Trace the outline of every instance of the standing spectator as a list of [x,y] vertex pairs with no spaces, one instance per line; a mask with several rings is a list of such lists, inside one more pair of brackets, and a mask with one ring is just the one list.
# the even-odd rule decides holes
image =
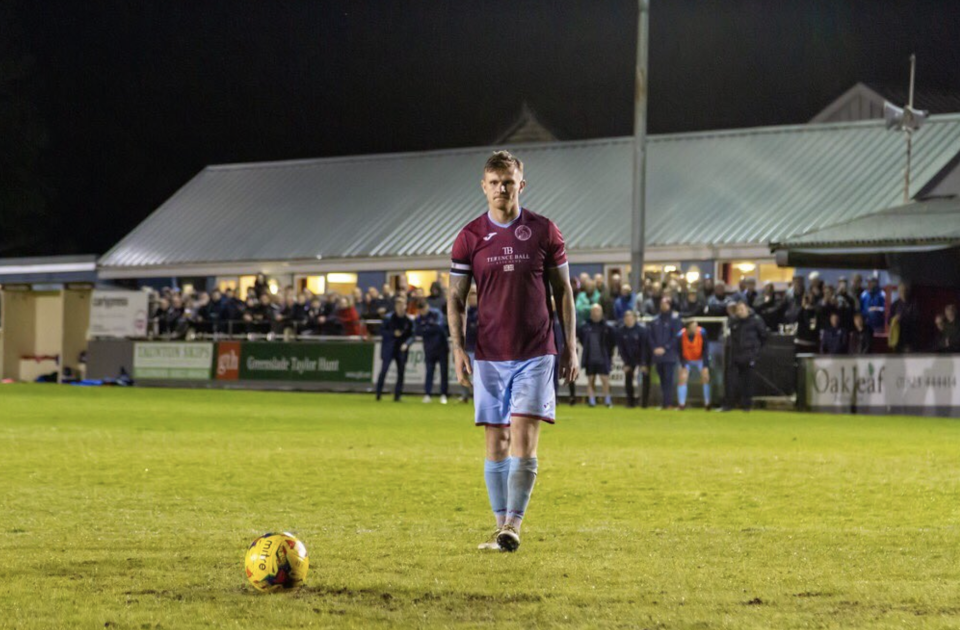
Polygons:
[[726,294],[726,287],[723,282],[719,281],[714,284],[714,293],[707,299],[706,311],[707,315],[713,317],[723,317],[727,316],[727,308],[734,302]]
[[703,280],[701,294],[700,296],[705,304],[707,299],[714,293],[714,280],[709,274],[705,275]]
[[679,406],[681,410],[685,408],[688,390],[688,380],[691,372],[699,373],[701,381],[705,408],[709,409],[711,404],[710,387],[709,354],[708,342],[705,330],[694,321],[689,321],[680,335],[680,366],[678,392]]
[[779,327],[780,321],[782,306],[776,295],[773,283],[768,282],[764,285],[762,293],[757,296],[752,304],[754,310],[763,320],[768,329],[775,330]]
[[620,292],[614,304],[614,317],[618,323],[623,323],[625,314],[636,309],[636,298],[629,284],[623,284],[620,288]]
[[899,353],[918,352],[921,348],[921,319],[919,308],[913,298],[911,287],[905,283],[900,283],[898,290],[898,298],[891,306],[891,328],[889,338],[890,347]]
[[821,331],[820,354],[835,355],[846,354],[849,344],[847,331],[841,325],[841,319],[839,311],[832,311],[828,317],[828,323]]
[[679,335],[682,329],[682,325],[679,315],[672,310],[670,299],[665,297],[660,301],[660,312],[654,320],[649,324],[649,338],[652,351],[652,361],[656,368],[660,380],[662,401],[662,408],[667,409],[673,407],[674,378],[679,360]]
[[575,303],[577,318],[577,324],[578,328],[590,320],[590,312],[593,305],[600,303],[601,294],[596,288],[594,281],[587,277],[583,284],[583,289],[578,295]]
[[163,335],[169,332],[167,325],[166,314],[170,307],[169,299],[165,297],[160,297],[153,306],[151,313],[150,319],[156,323],[156,329],[158,334]]
[[937,330],[936,352],[955,353],[960,352],[960,323],[957,318],[957,306],[954,304],[949,304],[942,315],[938,315],[935,319],[935,323]]
[[621,276],[619,273],[613,273],[610,278],[609,289],[612,296],[618,296],[622,294],[622,288],[623,284]]
[[863,276],[859,273],[853,273],[851,280],[851,284],[849,290],[850,295],[857,300],[857,310],[859,310],[859,300],[864,290],[863,281]]
[[819,327],[817,319],[817,311],[810,294],[804,294],[802,298],[802,305],[798,315],[794,340],[795,353],[816,353],[819,342]]
[[700,297],[699,292],[692,284],[687,290],[685,298],[680,306],[680,313],[683,318],[702,316],[705,312],[705,301]]
[[849,337],[849,354],[856,355],[872,354],[873,331],[871,327],[866,324],[862,313],[858,312],[853,315],[853,325]]
[[646,327],[638,324],[635,311],[630,310],[625,313],[622,325],[618,328],[617,345],[623,365],[628,408],[636,407],[636,398],[634,388],[635,378],[639,380],[643,394],[642,398],[643,408],[647,406],[649,391],[649,379],[647,375],[649,364],[648,332]]
[[222,320],[226,322],[225,330],[229,334],[233,334],[235,328],[239,331],[238,323],[243,319],[244,303],[237,298],[233,289],[227,288],[224,292],[224,297],[225,305],[222,314]]
[[336,316],[342,328],[343,334],[347,336],[360,336],[361,332],[360,319],[356,309],[348,297],[341,297],[338,302],[338,308],[336,312]]
[[727,389],[722,411],[731,411],[739,393],[740,406],[747,412],[752,408],[753,382],[756,363],[759,358],[760,351],[767,339],[767,329],[760,317],[750,311],[745,303],[741,302],[736,305],[734,317],[730,319],[729,328],[730,354],[727,375]]
[[265,295],[269,295],[270,291],[268,281],[264,273],[258,273],[256,277],[255,282],[252,288],[257,299],[260,300]]
[[262,324],[262,320],[261,309],[259,301],[256,297],[254,292],[248,291],[245,308],[242,315],[243,327],[243,332],[249,336],[259,332]]
[[387,373],[391,363],[395,362],[397,367],[397,378],[394,393],[394,400],[400,402],[402,393],[405,367],[407,359],[410,341],[413,335],[413,322],[406,314],[407,306],[406,301],[398,297],[395,301],[395,308],[393,313],[386,317],[381,325],[381,357],[382,363],[376,389],[376,400],[380,401]]
[[757,285],[757,281],[755,277],[745,277],[742,281],[743,288],[741,290],[738,301],[743,301],[750,307],[756,300],[758,296]]
[[848,329],[852,327],[852,322],[853,314],[860,311],[860,306],[859,299],[856,294],[850,291],[846,277],[842,276],[838,279],[837,290],[836,292],[838,304],[841,310],[841,323]]
[[439,309],[431,307],[428,301],[424,299],[419,302],[419,311],[415,321],[415,332],[422,340],[424,350],[426,373],[424,403],[430,403],[433,389],[434,372],[439,363],[440,369],[441,404],[447,404],[448,387],[449,359],[449,353],[448,336],[443,315]]
[[311,301],[307,310],[306,317],[305,329],[312,334],[320,334],[322,327],[326,320],[320,298],[318,296],[314,296]]
[[883,331],[885,326],[885,293],[880,289],[878,278],[871,276],[868,280],[868,288],[860,295],[861,311],[865,319],[865,323],[875,331]]
[[649,291],[649,295],[643,302],[642,314],[648,316],[657,316],[660,311],[661,298],[663,297],[663,288],[661,282],[652,282]]
[[597,273],[594,277],[594,282],[596,289],[600,295],[599,303],[603,310],[604,318],[608,320],[613,319],[613,303],[617,294],[612,294],[604,278],[603,274]]
[[439,311],[442,313],[446,312],[446,298],[443,287],[439,281],[434,281],[430,287],[430,292],[427,301],[430,307]]
[[791,287],[785,293],[782,305],[782,323],[787,324],[798,324],[799,319],[803,308],[803,299],[806,294],[805,289],[804,277],[798,274],[793,276]]
[[616,344],[616,332],[609,323],[604,320],[604,314],[601,305],[595,303],[590,309],[590,320],[580,327],[578,332],[583,349],[582,354],[582,360],[588,379],[588,405],[592,407],[596,406],[596,396],[595,392],[596,376],[600,376],[604,397],[604,401],[607,407],[612,407],[609,379],[612,352]]

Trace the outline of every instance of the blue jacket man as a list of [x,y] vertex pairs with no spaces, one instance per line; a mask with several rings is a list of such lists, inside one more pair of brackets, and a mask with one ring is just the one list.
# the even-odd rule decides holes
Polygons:
[[660,380],[663,408],[668,408],[673,406],[674,381],[679,361],[679,336],[683,328],[682,322],[678,314],[672,310],[671,300],[668,296],[660,299],[660,311],[656,318],[649,324],[649,342],[652,360],[657,370]]
[[636,311],[636,296],[627,284],[623,286],[621,294],[616,299],[614,303],[614,316],[617,322],[622,322],[627,311]]
[[861,296],[861,311],[864,317],[866,324],[871,327],[874,331],[881,331],[885,330],[885,294],[880,288],[877,278],[869,278],[868,283],[868,289],[863,292]]
[[449,353],[448,336],[443,315],[438,309],[431,307],[427,300],[422,300],[419,305],[419,312],[415,321],[415,332],[422,340],[425,354],[426,374],[424,402],[430,402],[432,393],[435,368],[439,362],[441,371],[440,375],[441,387],[441,403],[446,405],[448,392],[448,367]]
[[406,314],[406,301],[398,298],[394,303],[394,312],[385,317],[381,325],[381,357],[382,361],[381,370],[377,381],[376,398],[380,401],[386,376],[391,363],[396,362],[397,368],[397,378],[394,395],[394,401],[400,401],[403,386],[405,366],[410,342],[413,336],[414,328],[413,322]]

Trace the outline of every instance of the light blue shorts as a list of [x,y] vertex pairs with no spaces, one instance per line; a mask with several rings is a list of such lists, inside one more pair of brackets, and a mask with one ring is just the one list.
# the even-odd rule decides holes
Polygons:
[[702,360],[698,360],[694,361],[685,361],[682,365],[682,367],[688,370],[691,374],[694,373],[699,375],[703,368],[704,368],[704,364]]
[[545,355],[540,357],[519,361],[489,361],[477,360],[473,362],[474,381],[475,424],[479,426],[491,425],[498,426],[510,426],[512,416],[542,420],[552,424],[555,420],[555,403],[554,372],[556,368],[556,355]]

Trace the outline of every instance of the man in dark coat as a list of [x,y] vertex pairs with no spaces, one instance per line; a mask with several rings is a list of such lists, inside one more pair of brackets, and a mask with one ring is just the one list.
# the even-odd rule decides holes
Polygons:
[[749,309],[745,303],[741,302],[736,305],[734,314],[729,323],[729,352],[725,400],[721,411],[730,411],[739,392],[739,400],[744,410],[749,411],[752,406],[752,387],[756,363],[759,358],[760,351],[766,340],[768,332],[763,320]]
[[434,372],[439,363],[440,369],[441,404],[447,404],[449,363],[449,341],[444,318],[441,311],[431,306],[427,300],[421,300],[418,314],[415,321],[415,332],[422,340],[424,350],[426,367],[425,394],[423,402],[430,403],[433,389]]
[[821,354],[835,355],[846,354],[848,347],[847,331],[841,325],[841,316],[839,311],[832,311],[829,316],[829,323],[821,332],[820,350]]
[[647,374],[649,367],[649,355],[648,332],[646,327],[638,323],[634,310],[625,311],[623,324],[617,329],[617,346],[623,363],[624,375],[627,397],[627,407],[636,407],[636,399],[634,387],[634,382],[638,372],[641,374],[643,395],[642,400],[643,407],[647,406],[649,391],[649,378]]
[[612,407],[609,379],[612,352],[616,345],[616,331],[604,318],[603,307],[599,304],[594,304],[590,311],[590,320],[584,323],[579,330],[579,338],[583,349],[581,361],[588,377],[588,404],[593,408],[596,404],[595,388],[596,376],[600,376],[606,407]]
[[652,361],[656,368],[660,380],[662,400],[662,408],[667,409],[673,407],[675,386],[675,377],[679,363],[679,335],[683,328],[680,316],[672,310],[671,299],[664,296],[660,301],[660,311],[656,318],[649,324],[649,345],[651,349]]
[[849,337],[849,354],[858,355],[872,354],[873,332],[871,327],[865,323],[864,315],[860,312],[856,312],[853,316],[853,325]]
[[381,346],[381,370],[377,382],[376,399],[380,401],[386,376],[391,363],[395,361],[397,368],[397,378],[394,395],[394,401],[400,401],[403,387],[404,373],[411,338],[413,337],[414,327],[413,321],[406,314],[407,305],[405,299],[399,298],[394,301],[394,311],[384,319],[380,330],[382,339]]

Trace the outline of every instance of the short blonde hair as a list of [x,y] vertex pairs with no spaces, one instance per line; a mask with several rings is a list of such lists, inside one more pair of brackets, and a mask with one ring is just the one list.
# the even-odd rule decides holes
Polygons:
[[515,168],[523,173],[523,162],[506,150],[494,151],[487,160],[484,167],[484,171],[493,171],[510,170]]

